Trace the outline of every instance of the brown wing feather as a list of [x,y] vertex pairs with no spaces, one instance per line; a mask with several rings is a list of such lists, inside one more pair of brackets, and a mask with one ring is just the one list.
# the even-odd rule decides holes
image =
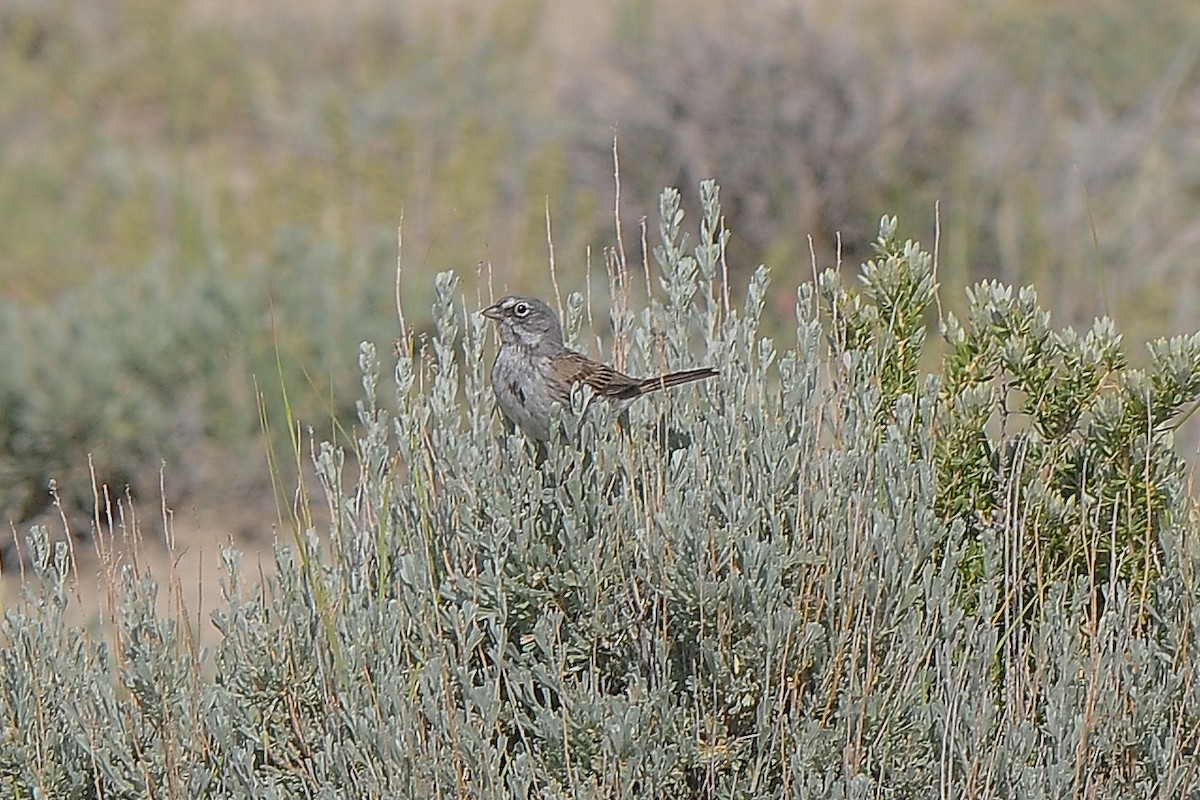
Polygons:
[[634,398],[646,393],[713,376],[718,373],[713,369],[703,368],[677,372],[658,377],[643,379],[634,378],[573,351],[569,351],[555,360],[555,383],[554,392],[559,402],[566,402],[572,386],[577,383],[585,383],[598,394],[607,398],[624,400]]
[[584,383],[601,396],[613,397],[638,386],[639,381],[599,362],[595,362],[576,352],[567,352],[556,360],[556,376],[562,381],[560,402],[564,402],[569,395],[570,387],[577,383]]

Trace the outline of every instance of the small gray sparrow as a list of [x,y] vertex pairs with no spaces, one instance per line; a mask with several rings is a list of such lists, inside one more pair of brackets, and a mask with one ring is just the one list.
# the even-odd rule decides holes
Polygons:
[[540,299],[518,296],[506,296],[480,313],[499,323],[500,345],[492,371],[492,382],[497,402],[505,417],[533,439],[544,442],[550,438],[550,414],[552,403],[568,404],[572,386],[581,383],[587,385],[598,395],[622,407],[643,394],[718,375],[712,368],[692,369],[644,379],[631,377],[565,347],[560,321],[552,309]]

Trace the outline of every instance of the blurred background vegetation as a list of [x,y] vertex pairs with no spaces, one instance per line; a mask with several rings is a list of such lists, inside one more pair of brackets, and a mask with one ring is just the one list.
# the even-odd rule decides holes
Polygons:
[[483,272],[482,285],[542,293],[548,286],[547,214],[563,288],[582,289],[590,258],[601,273],[603,249],[614,244],[613,136],[620,148],[622,231],[631,260],[640,261],[640,219],[652,219],[661,186],[677,185],[694,210],[700,179],[717,178],[731,231],[730,268],[735,287],[761,262],[775,270],[773,307],[789,319],[796,283],[811,279],[810,245],[820,268],[841,260],[856,270],[884,213],[897,213],[923,242],[934,242],[935,204],[940,204],[939,277],[947,304],[962,304],[962,288],[984,278],[1035,284],[1058,324],[1084,324],[1107,312],[1132,342],[1196,329],[1200,240],[1200,6],[1191,0],[1065,2],[914,0],[540,2],[536,0],[340,0],[5,0],[0,18],[0,511],[17,524],[45,513],[52,477],[73,509],[90,516],[89,456],[98,481],[156,495],[161,466],[170,496],[251,497],[265,472],[255,386],[278,421],[285,389],[293,412],[326,438],[359,396],[356,349],[362,339],[386,346],[399,335],[393,287],[398,222],[403,215],[405,307],[428,309],[436,271]]

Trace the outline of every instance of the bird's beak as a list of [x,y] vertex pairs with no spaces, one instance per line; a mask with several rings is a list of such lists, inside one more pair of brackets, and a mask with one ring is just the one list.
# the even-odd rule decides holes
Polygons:
[[499,321],[502,317],[502,312],[498,304],[494,304],[482,310],[480,313],[487,318]]

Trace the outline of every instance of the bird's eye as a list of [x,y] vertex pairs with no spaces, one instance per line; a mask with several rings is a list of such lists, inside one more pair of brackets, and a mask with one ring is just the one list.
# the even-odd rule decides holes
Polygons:
[[517,317],[526,317],[530,311],[530,306],[524,302],[519,302],[514,306],[513,311]]

